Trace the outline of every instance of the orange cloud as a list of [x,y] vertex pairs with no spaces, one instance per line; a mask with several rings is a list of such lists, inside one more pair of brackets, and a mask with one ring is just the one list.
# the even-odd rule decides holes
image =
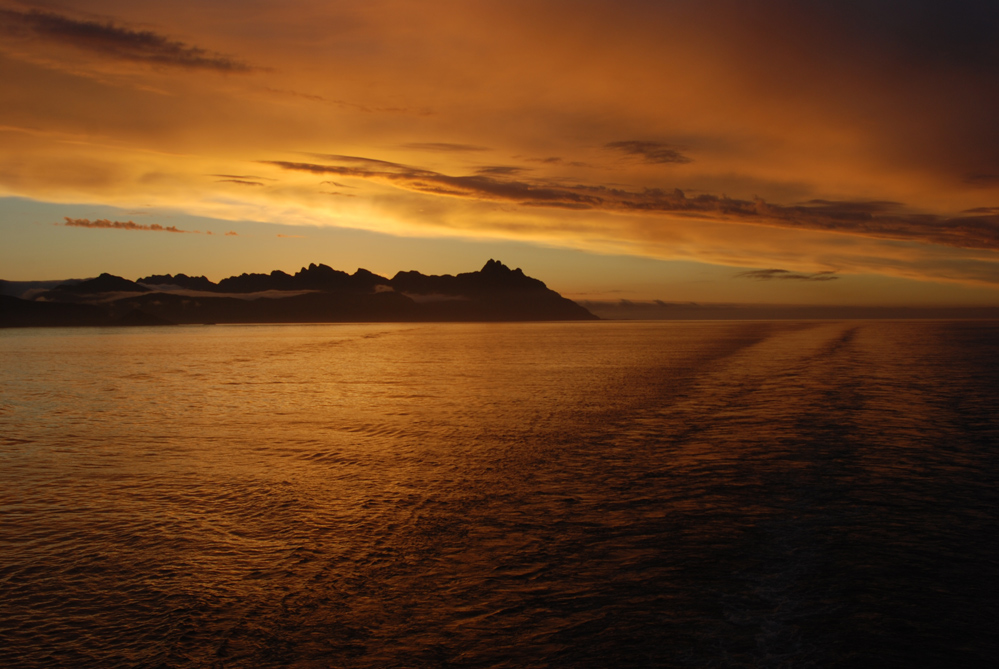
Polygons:
[[0,41],[0,194],[54,202],[166,207],[215,219],[355,227],[397,234],[522,240],[583,250],[786,270],[804,276],[820,272],[867,273],[958,282],[999,283],[999,92],[999,16],[984,3],[912,1],[903,16],[887,0],[853,3],[718,0],[547,2],[444,0],[427,5],[400,0],[349,3],[261,0],[250,13],[236,1],[158,3],[62,2],[59,9],[43,10],[0,0],[4,39]]
[[221,183],[234,183],[239,185],[254,186],[266,186],[262,182],[239,179],[221,179],[216,182]]
[[734,276],[738,278],[746,278],[758,280],[786,280],[809,281],[829,281],[836,280],[840,277],[835,276],[835,272],[830,271],[826,271],[809,274],[805,274],[797,273],[782,269],[765,269],[742,272]]
[[231,57],[177,41],[148,30],[133,30],[109,21],[82,20],[49,11],[31,10],[26,12],[0,8],[0,16],[4,21],[7,34],[16,38],[48,41],[95,53],[108,58],[119,59],[152,65],[233,73],[248,72],[253,69],[250,65]]
[[636,156],[640,158],[645,162],[653,164],[676,163],[688,163],[692,160],[677,149],[659,142],[630,140],[610,142],[605,145],[607,148],[619,150],[627,155]]
[[[519,172],[516,168],[487,168],[472,176],[453,176],[385,161],[351,156],[327,156],[333,160],[364,165],[360,167],[277,161],[265,162],[283,169],[366,179],[391,183],[399,187],[431,195],[514,202],[522,206],[604,210],[630,213],[665,214],[848,233],[885,239],[912,240],[965,248],[999,249],[999,216],[990,210],[951,218],[924,214],[907,214],[898,202],[813,200],[793,205],[774,205],[760,199],[749,201],[708,194],[687,197],[683,191],[652,188],[634,191],[600,185],[561,185],[543,181],[530,182],[497,177]],[[673,150],[645,146],[643,155],[659,156],[658,152]],[[651,161],[667,161],[662,156]]]
[[139,231],[150,231],[180,233],[189,233],[198,234],[199,231],[182,230],[174,226],[162,226],[158,224],[143,225],[132,222],[111,221],[107,219],[98,219],[92,221],[88,219],[74,219],[69,217],[65,217],[65,222],[63,225],[67,227],[74,227]]

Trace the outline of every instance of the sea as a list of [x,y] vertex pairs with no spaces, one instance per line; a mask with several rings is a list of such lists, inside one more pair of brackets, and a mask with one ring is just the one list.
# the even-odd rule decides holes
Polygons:
[[999,321],[864,321],[254,325],[0,330],[0,667],[997,667],[999,657]]

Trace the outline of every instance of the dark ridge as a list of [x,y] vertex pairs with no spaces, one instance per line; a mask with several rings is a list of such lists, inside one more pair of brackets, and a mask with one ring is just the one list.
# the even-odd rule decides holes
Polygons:
[[388,286],[390,281],[386,278],[359,267],[351,277],[352,281],[358,286],[363,286],[370,290],[376,290],[377,285]]
[[339,270],[335,270],[324,264],[317,265],[313,263],[307,268],[303,268],[291,278],[293,286],[297,289],[334,291],[348,289],[351,283],[351,275]]
[[276,270],[268,274],[246,273],[221,280],[217,286],[217,292],[238,293],[248,293],[272,290],[281,290],[286,291],[295,289],[292,283],[292,276],[282,271]]
[[274,271],[269,274],[244,274],[224,279],[214,288],[217,292],[236,293],[247,293],[274,290],[288,291],[299,290],[317,290],[331,292],[349,291],[354,292],[372,292],[376,285],[387,285],[390,281],[361,268],[351,275],[323,264],[310,264],[307,268],[303,268],[293,276],[279,270]]
[[470,297],[502,291],[549,291],[542,281],[526,276],[520,268],[512,270],[499,261],[490,259],[479,272],[461,273],[456,276],[448,275],[424,275],[416,271],[398,272],[389,283],[398,292],[420,295],[429,295],[433,294]]
[[175,275],[153,275],[143,278],[138,279],[138,283],[149,286],[172,285],[190,290],[209,291],[217,290],[217,285],[204,276],[200,276],[192,277],[182,273]]
[[310,264],[292,276],[278,269],[269,274],[247,273],[226,278],[215,285],[204,277],[188,277],[184,275],[155,275],[138,280],[144,285],[173,285],[194,290],[203,290],[224,293],[251,293],[269,291],[285,291],[314,290],[330,292],[374,292],[377,286],[388,286],[399,292],[421,295],[448,295],[473,296],[500,291],[548,290],[543,282],[526,276],[519,268],[512,270],[500,262],[490,259],[480,271],[453,275],[428,276],[415,271],[400,272],[391,280],[360,268],[352,275],[323,264]]
[[[40,310],[24,315],[32,306],[17,305],[9,308],[11,324],[33,323],[63,324],[141,325],[215,323],[348,322],[382,322],[591,320],[597,318],[584,308],[547,288],[543,282],[525,275],[520,269],[512,270],[497,260],[489,260],[480,271],[451,275],[427,276],[417,272],[400,272],[391,280],[361,268],[351,275],[324,265],[311,264],[293,275],[277,270],[267,274],[241,274],[213,284],[207,278],[183,275],[150,275],[136,283],[108,274],[70,286],[67,282],[39,296],[36,305],[49,305],[45,314]],[[218,294],[196,296],[154,289],[166,285]],[[95,311],[57,312],[71,303],[81,303]],[[268,292],[265,298],[249,294]]]
[[102,273],[99,277],[74,283],[64,283],[54,288],[53,292],[66,293],[76,295],[87,295],[103,293],[124,292],[149,292],[151,289],[138,283],[107,273]]

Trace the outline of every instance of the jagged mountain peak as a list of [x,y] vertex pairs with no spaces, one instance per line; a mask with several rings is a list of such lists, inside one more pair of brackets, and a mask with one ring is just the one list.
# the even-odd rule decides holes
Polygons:
[[500,261],[493,259],[489,259],[479,272],[482,274],[491,275],[506,275],[511,274],[524,276],[524,274],[521,268],[512,269]]
[[150,286],[155,286],[172,285],[191,290],[213,291],[217,286],[204,276],[189,276],[183,273],[179,273],[175,275],[168,274],[166,275],[152,275],[138,279],[138,283]]
[[71,284],[67,283],[57,286],[53,291],[75,294],[91,294],[121,292],[150,292],[149,288],[140,284],[109,273],[102,273],[98,277]]
[[[491,258],[481,270],[455,275],[425,275],[417,271],[399,272],[390,280],[359,267],[352,275],[314,262],[293,275],[280,271],[232,276],[214,284],[206,278],[183,275],[151,275],[136,283],[107,273],[74,285],[65,284],[40,296],[37,304],[11,297],[0,309],[0,325],[118,324],[147,325],[166,322],[187,323],[442,321],[588,320],[595,318],[589,311],[546,287],[544,283]],[[195,300],[163,287],[168,285],[218,294],[211,296],[201,294]],[[268,292],[268,300],[233,295]]]

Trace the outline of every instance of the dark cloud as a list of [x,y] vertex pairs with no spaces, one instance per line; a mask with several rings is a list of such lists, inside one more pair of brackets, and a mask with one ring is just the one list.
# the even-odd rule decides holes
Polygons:
[[886,201],[834,201],[818,199],[806,201],[800,208],[815,213],[821,213],[832,218],[847,220],[867,218],[875,214],[881,214],[897,210],[902,206],[900,202]]
[[73,227],[146,231],[157,231],[179,233],[193,233],[197,235],[198,231],[192,231],[179,229],[174,226],[162,226],[158,224],[143,225],[137,224],[131,221],[124,222],[118,221],[111,221],[107,219],[98,219],[92,221],[88,219],[73,219],[69,217],[64,217],[65,221],[64,226]]
[[438,142],[431,142],[427,143],[410,143],[402,145],[403,148],[428,151],[443,152],[475,152],[488,151],[488,148],[480,146],[461,144]]
[[281,161],[262,161],[283,169],[388,181],[407,189],[431,194],[482,199],[511,201],[538,206],[580,206],[591,209],[602,204],[602,199],[581,190],[521,181],[498,179],[488,175],[452,176],[384,161],[353,157],[328,156],[328,158],[341,158],[348,162],[381,167],[379,171],[358,167],[327,165]]
[[628,155],[640,157],[645,162],[655,164],[677,163],[681,164],[693,162],[690,158],[682,154],[676,149],[668,145],[657,142],[632,140],[630,141],[619,141],[607,143],[604,147],[620,151]]
[[[793,206],[778,206],[757,199],[753,206],[763,222],[786,227],[842,232],[887,239],[908,240],[964,248],[975,248],[999,250],[999,215],[971,215],[948,217],[932,214],[914,214],[906,212],[900,204],[888,202],[842,201],[813,201]],[[738,210],[745,214],[745,206],[740,206]]]
[[216,182],[223,183],[233,183],[242,185],[255,186],[265,186],[265,184],[257,181],[253,181],[238,179],[232,178],[234,179],[220,179]]
[[580,161],[566,161],[562,158],[557,156],[550,156],[552,157],[536,158],[526,158],[526,162],[532,162],[550,165],[565,165],[573,167],[592,167],[592,165],[588,163]]
[[264,181],[274,181],[274,179],[252,175],[220,174],[213,174],[209,176],[218,177],[217,182],[224,183],[233,183],[241,185],[254,186],[265,186]]
[[484,175],[505,176],[513,176],[527,171],[525,168],[513,166],[484,166],[475,170],[476,174]]
[[0,18],[7,32],[22,37],[34,38],[71,45],[77,48],[118,59],[155,65],[197,70],[210,70],[226,73],[243,73],[255,69],[246,63],[225,55],[170,39],[151,31],[137,31],[117,25],[110,21],[79,20],[48,11],[34,10],[24,12],[8,9],[0,9]]
[[886,239],[921,242],[964,248],[999,249],[999,215],[994,213],[966,215],[950,218],[937,215],[908,213],[901,204],[887,201],[842,201],[814,200],[794,205],[771,204],[761,199],[743,200],[708,194],[689,197],[680,189],[647,188],[635,191],[606,186],[570,185],[502,178],[492,175],[453,176],[385,161],[356,157],[326,156],[352,165],[329,165],[280,161],[261,161],[282,169],[351,177],[387,182],[405,189],[428,194],[474,199],[512,202],[526,206],[600,210],[613,212],[663,214],[686,218],[740,222],[788,228],[836,232]]
[[735,275],[736,278],[746,278],[760,280],[772,280],[776,279],[785,280],[814,281],[830,281],[839,279],[833,271],[825,271],[816,273],[808,274],[795,273],[787,270],[779,269],[763,269],[744,272]]
[[254,181],[275,180],[270,178],[254,175],[221,174],[211,174],[208,176],[216,177],[222,179],[252,180]]

